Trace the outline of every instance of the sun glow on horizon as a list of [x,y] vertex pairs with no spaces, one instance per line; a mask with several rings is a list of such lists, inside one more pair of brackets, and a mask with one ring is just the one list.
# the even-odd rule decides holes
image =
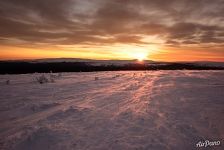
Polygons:
[[[52,46],[40,47],[28,47],[6,46],[0,46],[1,52],[0,60],[17,60],[30,59],[53,58],[76,58],[85,59],[106,60],[136,60],[140,63],[145,60],[164,61],[206,61],[204,60],[224,62],[223,61],[222,49],[215,49],[217,54],[198,48],[197,50],[188,48],[182,50],[173,48],[162,47],[157,45],[147,45],[138,46],[140,45],[120,44],[115,45],[100,46],[83,47],[82,45],[78,46],[73,45],[67,46],[62,45],[51,47]],[[183,56],[184,51],[189,53],[185,53]]]
[[137,60],[141,62],[142,61],[147,59],[147,54],[143,53],[136,53],[135,56]]

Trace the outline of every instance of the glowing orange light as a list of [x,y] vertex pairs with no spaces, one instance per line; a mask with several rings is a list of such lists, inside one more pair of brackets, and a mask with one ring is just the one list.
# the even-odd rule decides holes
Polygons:
[[138,53],[136,54],[135,55],[136,59],[141,62],[142,61],[146,59],[147,58],[147,54],[143,53]]

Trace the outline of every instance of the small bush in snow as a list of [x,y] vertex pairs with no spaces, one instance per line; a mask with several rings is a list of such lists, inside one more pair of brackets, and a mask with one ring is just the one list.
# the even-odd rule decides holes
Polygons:
[[35,78],[35,82],[36,81],[41,84],[50,82],[54,83],[56,79],[62,76],[62,74],[61,73],[57,74],[53,74],[51,70],[50,74],[44,75],[46,74],[43,74]]
[[51,74],[50,73],[50,78],[57,78],[57,75]]
[[55,78],[51,76],[50,75],[50,80],[49,78],[50,82],[53,82],[51,83],[55,82]]
[[50,74],[50,80],[49,78],[50,82],[55,82],[55,79],[59,76],[52,74]]
[[112,77],[114,79],[120,77],[120,75],[116,75]]
[[55,79],[62,77],[62,74],[60,73],[56,74],[52,74],[52,73],[51,71],[50,78],[50,82],[55,82]]
[[9,85],[10,84],[10,80],[6,80],[6,84]]
[[36,81],[41,84],[49,82],[48,78],[44,75],[44,74],[38,77],[36,77]]

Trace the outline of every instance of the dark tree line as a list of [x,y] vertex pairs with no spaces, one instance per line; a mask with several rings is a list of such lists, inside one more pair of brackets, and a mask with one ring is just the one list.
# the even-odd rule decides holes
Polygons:
[[41,73],[54,72],[82,72],[103,71],[116,71],[141,70],[181,70],[185,69],[190,70],[224,70],[223,66],[221,67],[201,66],[193,64],[173,63],[169,63],[161,65],[161,64],[148,65],[146,64],[129,64],[121,66],[115,65],[107,65],[95,66],[88,63],[82,62],[55,62],[43,63],[23,62],[6,62],[2,61],[1,63],[0,61],[0,74],[16,74],[33,73],[37,72]]

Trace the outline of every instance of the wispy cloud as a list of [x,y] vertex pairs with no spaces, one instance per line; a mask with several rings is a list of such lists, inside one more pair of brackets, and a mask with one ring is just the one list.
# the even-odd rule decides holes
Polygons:
[[[96,45],[130,44],[147,44],[156,43],[163,46],[180,47],[184,46],[201,47],[211,45],[217,47],[222,47],[224,42],[224,0],[170,0],[169,1],[159,0],[74,0],[0,0],[0,45],[34,44],[57,45]],[[144,40],[150,36],[155,40]]]

